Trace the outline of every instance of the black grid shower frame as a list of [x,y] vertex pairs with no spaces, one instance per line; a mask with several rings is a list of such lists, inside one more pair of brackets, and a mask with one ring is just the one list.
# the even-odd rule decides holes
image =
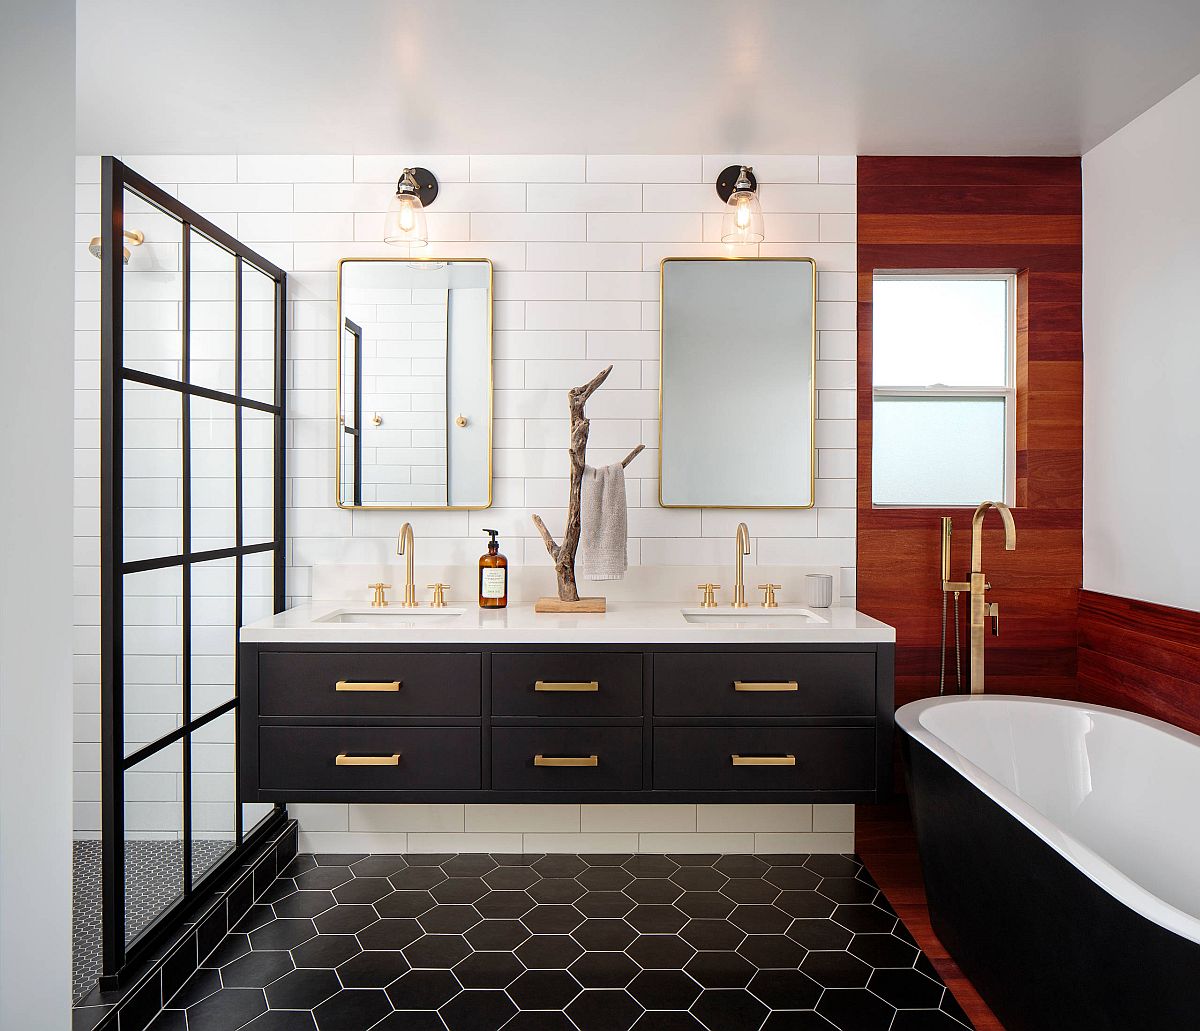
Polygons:
[[[347,425],[344,421],[342,428],[345,434],[352,438],[352,503],[356,506],[362,506],[362,363],[363,329],[356,323],[347,317],[344,320],[344,328],[353,338],[352,364],[353,374],[353,386],[352,425]],[[339,469],[338,476],[342,475],[341,466],[342,456],[339,450],[338,461]],[[345,384],[339,383],[338,390],[342,391]]]
[[[276,613],[285,607],[285,384],[286,272],[113,157],[102,158],[101,481],[102,936],[103,988],[117,987],[124,969],[130,969],[174,933],[199,900],[192,874],[191,807],[191,745],[193,733],[237,707],[237,646],[234,640],[235,680],[232,698],[194,718],[191,706],[191,569],[196,564],[233,558],[235,565],[235,628],[243,623],[243,567],[246,556],[270,552],[273,557],[273,606]],[[175,392],[180,396],[182,433],[182,551],[176,555],[126,562],[123,553],[123,387],[131,382]],[[181,569],[182,622],[182,726],[125,756],[123,578],[128,574],[172,567]],[[179,222],[181,238],[181,379],[173,379],[125,367],[123,349],[123,236],[125,191],[131,192]],[[125,774],[128,769],[177,742],[182,742],[182,895],[147,926],[133,943],[126,944],[124,829]],[[235,283],[235,385],[233,394],[190,383],[190,247],[193,231],[233,256]],[[230,405],[234,412],[235,546],[194,552],[191,548],[191,398],[200,397]],[[274,282],[274,403],[242,397],[242,274],[249,265]],[[245,408],[272,415],[274,424],[272,540],[250,545],[243,543],[242,414]],[[213,883],[281,820],[283,806],[247,836],[242,825],[240,774],[235,760],[235,840],[227,857],[204,872],[200,885]]]

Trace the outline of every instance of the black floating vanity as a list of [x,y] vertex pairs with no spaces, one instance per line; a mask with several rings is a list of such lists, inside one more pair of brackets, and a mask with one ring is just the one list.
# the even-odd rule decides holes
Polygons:
[[457,636],[486,638],[463,641],[395,640],[400,636],[438,637],[420,626],[401,634],[365,626],[331,628],[327,640],[313,640],[314,631],[287,634],[288,612],[258,626],[241,644],[240,744],[243,798],[248,801],[431,802],[875,802],[887,795],[892,775],[894,645],[891,640],[830,641],[829,626],[812,642],[761,642],[779,631],[691,628],[677,636],[720,639],[681,643],[605,643],[575,617],[545,624],[553,643],[507,643],[515,614],[498,614],[491,632],[486,617],[470,614],[470,630],[456,626]]

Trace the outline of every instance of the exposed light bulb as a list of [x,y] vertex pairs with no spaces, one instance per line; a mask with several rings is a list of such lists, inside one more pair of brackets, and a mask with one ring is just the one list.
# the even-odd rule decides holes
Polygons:
[[735,207],[736,221],[736,225],[739,231],[744,232],[748,229],[751,223],[752,213],[751,200],[752,202],[752,195],[743,193],[737,195]]
[[403,195],[400,199],[398,218],[398,225],[402,233],[410,234],[415,227],[416,219],[413,202],[411,198]]
[[752,169],[742,165],[732,193],[728,197],[726,210],[722,220],[721,242],[735,244],[753,244],[761,242],[764,238],[763,216],[757,193],[757,185],[751,178]]
[[428,241],[427,225],[418,185],[411,169],[405,169],[397,185],[397,192],[390,202],[385,219],[383,239],[386,243],[394,245],[407,245],[411,247],[425,247]]

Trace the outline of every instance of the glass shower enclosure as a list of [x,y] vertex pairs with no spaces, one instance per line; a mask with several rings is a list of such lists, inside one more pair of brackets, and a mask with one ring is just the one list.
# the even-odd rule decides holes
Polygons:
[[209,886],[286,819],[283,807],[240,803],[236,732],[239,627],[285,606],[285,271],[112,156],[102,159],[101,284],[101,805],[102,985],[115,986],[121,972],[176,929]]

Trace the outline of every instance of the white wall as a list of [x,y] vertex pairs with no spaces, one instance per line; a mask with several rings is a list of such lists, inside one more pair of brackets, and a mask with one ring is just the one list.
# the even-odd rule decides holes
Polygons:
[[1197,77],[1083,156],[1084,246],[1084,586],[1091,590],[1200,611],[1195,523],[1200,507],[1200,327],[1200,81]]
[[[746,519],[752,534],[752,564],[841,567],[840,596],[854,596],[855,526],[855,158],[845,156],[750,156],[760,181],[768,242],[742,253],[812,256],[818,261],[817,506],[810,511],[666,511],[657,505],[658,267],[662,256],[726,254],[718,239],[721,207],[713,186],[719,171],[736,159],[723,155],[539,156],[125,156],[126,161],[289,271],[288,445],[289,604],[308,599],[314,563],[375,563],[392,559],[402,512],[339,511],[333,503],[337,259],[345,256],[398,254],[380,241],[384,212],[403,164],[418,162],[436,173],[442,189],[428,215],[432,257],[488,257],[495,263],[495,381],[494,504],[488,511],[415,513],[418,565],[473,565],[486,546],[483,526],[500,528],[502,549],[514,565],[550,563],[529,515],[537,510],[555,533],[566,515],[566,392],[611,362],[613,375],[589,403],[592,463],[616,461],[640,441],[648,449],[627,469],[631,565],[727,564],[737,521]],[[811,807],[537,807],[383,806],[295,806],[310,836],[305,847],[364,847],[362,835],[376,835],[374,847],[515,850],[522,848],[682,848],[681,835],[709,851],[847,848],[850,815],[843,806],[815,814]],[[98,264],[85,248],[98,226],[98,161],[79,159],[76,213],[77,327],[76,690],[76,830],[86,834],[98,828],[97,554]],[[177,296],[177,255],[158,220],[131,212],[126,224],[152,234],[130,263],[146,299],[126,304],[145,361],[155,361],[154,347],[178,349],[177,311],[159,298]],[[146,780],[146,797],[134,799],[146,833],[171,832],[179,810],[174,788],[161,776]],[[171,482],[162,482],[162,507],[137,514],[147,540],[170,543],[178,533],[178,504]],[[177,448],[171,415],[144,421],[142,447]],[[132,723],[149,733],[174,712],[132,712]],[[192,303],[204,305],[203,332],[216,332],[216,303],[202,293]],[[158,689],[150,697],[171,699],[178,693]]]
[[72,389],[70,219],[74,141],[74,3],[69,0],[10,0],[0,6],[0,97],[4,98],[3,130],[0,134],[0,220],[8,243],[0,252],[0,398],[4,442],[0,471],[7,495],[0,509],[0,792],[0,1027],[33,1031],[67,1028],[71,975],[70,704],[71,622],[67,585],[71,575],[71,425],[62,415],[70,410]]

